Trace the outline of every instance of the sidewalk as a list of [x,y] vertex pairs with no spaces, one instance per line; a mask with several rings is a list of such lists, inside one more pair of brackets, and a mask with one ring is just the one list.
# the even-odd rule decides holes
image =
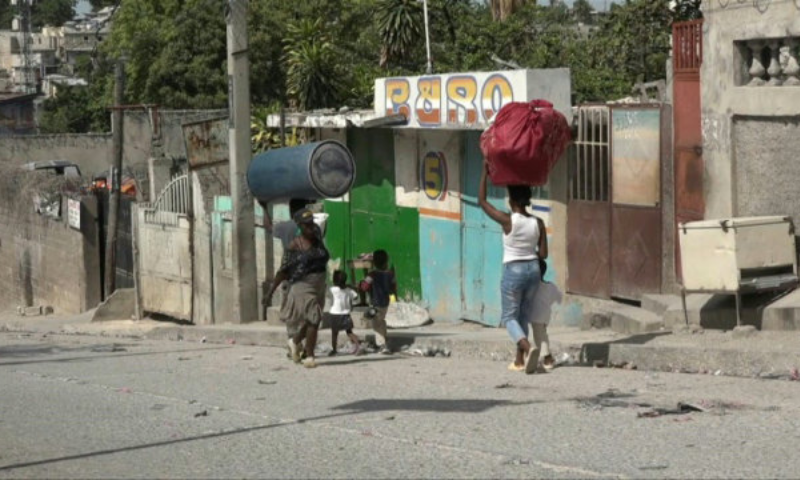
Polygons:
[[[784,379],[797,378],[800,365],[800,332],[728,331],[691,329],[634,334],[622,334],[606,328],[585,330],[575,327],[552,326],[549,330],[553,354],[569,353],[571,363],[589,366],[619,367],[649,370]],[[181,325],[169,322],[148,320],[137,321],[127,320],[91,323],[92,311],[76,316],[21,317],[13,313],[0,314],[0,331],[56,334],[90,335],[117,338],[143,338],[147,339],[279,347],[286,347],[285,328],[261,322],[241,325],[227,324],[208,326]],[[488,328],[476,324],[462,323],[458,324],[435,324],[424,327],[389,331],[390,343],[393,349],[408,354],[429,348],[449,351],[453,356],[508,362],[515,353],[504,329]],[[330,344],[329,330],[321,330],[319,344]],[[361,338],[374,336],[370,330],[355,330]]]

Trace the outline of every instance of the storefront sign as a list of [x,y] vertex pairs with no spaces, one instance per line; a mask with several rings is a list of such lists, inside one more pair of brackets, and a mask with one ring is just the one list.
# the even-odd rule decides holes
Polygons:
[[402,114],[408,118],[410,126],[429,128],[444,127],[467,128],[485,128],[490,120],[502,106],[511,101],[526,101],[526,92],[527,70],[473,73],[378,79],[376,83],[376,95],[375,99],[376,113],[380,115],[391,115]]
[[446,159],[442,152],[435,152],[431,151],[424,156],[420,163],[420,188],[430,200],[444,200],[447,192],[448,175]]

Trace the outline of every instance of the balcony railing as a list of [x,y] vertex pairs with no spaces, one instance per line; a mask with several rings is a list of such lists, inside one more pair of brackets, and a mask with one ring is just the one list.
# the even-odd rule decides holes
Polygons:
[[743,73],[741,85],[753,87],[770,86],[800,86],[800,63],[798,63],[800,42],[800,37],[783,37],[785,38],[755,39],[737,42],[744,63],[742,67]]

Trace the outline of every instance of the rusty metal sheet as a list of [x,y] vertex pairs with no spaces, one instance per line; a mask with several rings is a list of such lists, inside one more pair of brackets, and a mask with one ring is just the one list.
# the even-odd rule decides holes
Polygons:
[[228,117],[220,117],[199,122],[189,123],[182,125],[185,148],[189,166],[194,169],[226,162],[229,160],[229,140]]
[[673,68],[675,73],[693,73],[699,71],[702,61],[703,54],[702,35],[703,19],[681,22],[675,22],[673,25]]
[[[699,70],[702,63],[702,20],[673,24],[673,42],[674,60],[673,64],[674,140],[674,199],[676,224],[704,219],[705,211],[704,188],[704,165],[702,155],[702,137],[700,103],[700,83]],[[680,248],[676,232],[675,247],[675,268],[677,276],[681,278]]]
[[568,292],[582,295],[605,298],[610,296],[610,227],[611,223],[610,214],[610,204],[606,202],[589,202],[572,200],[569,204],[567,227],[568,280],[567,285]]
[[611,230],[611,296],[621,298],[639,300],[643,294],[661,292],[662,242],[661,208],[645,208],[616,205],[612,207]]

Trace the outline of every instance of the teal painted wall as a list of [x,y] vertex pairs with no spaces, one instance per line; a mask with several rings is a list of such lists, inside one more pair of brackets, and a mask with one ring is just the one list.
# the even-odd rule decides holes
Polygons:
[[421,286],[423,299],[429,309],[432,318],[436,321],[458,321],[461,317],[462,294],[461,287],[461,224],[457,221],[424,216],[420,216]]

